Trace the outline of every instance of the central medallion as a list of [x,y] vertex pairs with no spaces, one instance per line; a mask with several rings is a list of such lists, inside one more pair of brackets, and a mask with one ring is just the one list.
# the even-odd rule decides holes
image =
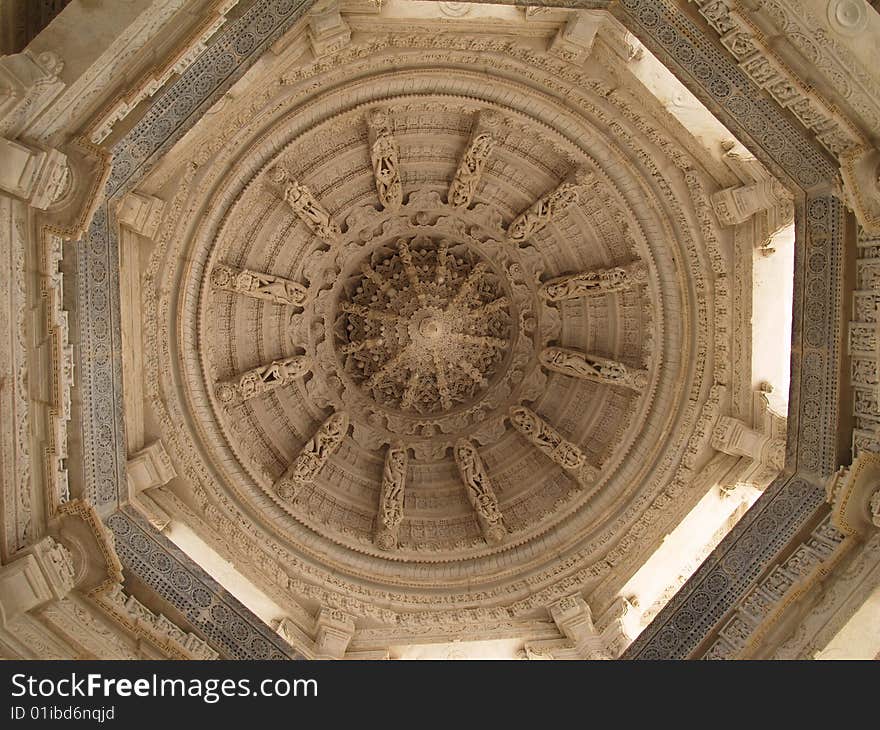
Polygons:
[[419,414],[435,414],[470,405],[482,395],[501,368],[510,347],[512,328],[509,298],[505,295],[502,281],[481,255],[467,245],[420,235],[397,239],[396,243],[376,248],[345,284],[337,313],[335,337],[337,351],[347,375],[381,406]]

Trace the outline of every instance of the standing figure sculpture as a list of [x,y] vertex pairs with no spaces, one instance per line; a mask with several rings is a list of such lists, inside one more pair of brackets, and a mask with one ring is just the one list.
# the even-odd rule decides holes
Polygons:
[[313,483],[316,476],[342,442],[348,430],[349,420],[347,413],[341,411],[333,414],[322,424],[314,435],[303,447],[296,458],[274,484],[275,493],[285,502],[294,502],[299,492],[303,486]]
[[370,134],[370,152],[378,197],[383,208],[398,208],[402,203],[402,186],[399,167],[399,147],[393,136],[390,118],[385,110],[373,110],[369,116],[368,122]]
[[399,445],[391,445],[386,452],[376,526],[375,541],[378,547],[384,550],[391,550],[397,547],[399,525],[403,518],[405,488],[407,465],[407,452],[405,448]]
[[454,445],[454,454],[456,463],[469,500],[475,511],[484,537],[489,544],[499,544],[508,533],[495,494],[476,448],[469,440],[461,439]]

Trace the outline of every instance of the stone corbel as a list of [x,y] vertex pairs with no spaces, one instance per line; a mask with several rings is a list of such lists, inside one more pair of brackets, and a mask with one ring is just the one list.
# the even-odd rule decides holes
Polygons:
[[320,57],[337,52],[349,44],[351,37],[351,29],[340,13],[339,2],[335,0],[327,3],[319,3],[309,14],[309,38],[313,53],[316,57]]
[[724,225],[735,225],[746,221],[757,213],[782,206],[787,209],[791,207],[791,201],[790,194],[775,180],[767,179],[718,191],[710,196],[712,206],[720,222]]
[[165,205],[164,201],[156,197],[132,191],[122,199],[117,213],[117,218],[120,224],[127,227],[136,233],[150,239],[154,238],[159,226]]
[[44,150],[29,146],[17,140],[0,138],[0,157],[3,161],[0,171],[0,189],[26,201],[32,206],[44,211],[61,199],[68,190],[70,182],[70,170],[66,154],[54,149]]
[[337,609],[322,607],[319,611],[316,618],[316,627],[315,646],[316,658],[333,659],[341,659],[344,655],[347,648],[355,632],[354,620],[347,614]]
[[849,468],[843,466],[829,478],[826,487],[827,500],[832,506],[831,522],[843,535],[866,537],[880,527],[880,453],[862,450]]
[[711,444],[714,449],[730,455],[746,457],[770,469],[781,470],[784,465],[784,441],[752,429],[740,420],[727,416],[720,416],[712,433]]
[[130,458],[126,468],[130,502],[157,530],[162,531],[167,527],[171,520],[170,516],[160,507],[150,494],[151,490],[163,486],[176,476],[176,472],[161,441],[157,440]]
[[71,552],[51,536],[47,536],[18,554],[12,561],[0,568],[0,628],[5,628],[8,623],[18,616],[53,600],[58,600],[66,596],[75,584],[76,572]]
[[571,14],[564,26],[563,25],[549,44],[548,52],[572,63],[579,65],[584,64],[591,53],[597,33],[603,21],[604,11],[581,10]]
[[58,56],[50,52],[44,52],[36,56],[27,50],[0,58],[0,134],[10,139],[24,134],[31,122],[39,116],[65,88],[65,84],[59,79],[59,75],[64,68],[64,64]]
[[74,588],[87,595],[96,595],[123,581],[122,566],[116,553],[113,535],[106,527],[93,506],[82,500],[76,498],[59,506],[57,517],[50,522],[49,529],[52,535],[68,549],[72,557],[75,576]]
[[604,641],[597,631],[593,622],[591,609],[580,594],[564,597],[547,608],[558,629],[573,645],[574,653],[561,650],[553,651],[554,657],[563,658],[570,654],[569,658],[594,659],[606,659],[610,657],[605,650]]

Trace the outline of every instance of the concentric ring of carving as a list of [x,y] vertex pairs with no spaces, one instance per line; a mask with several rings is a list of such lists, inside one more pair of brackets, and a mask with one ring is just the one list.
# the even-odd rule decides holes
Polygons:
[[425,236],[398,239],[394,248],[375,249],[360,267],[361,276],[346,283],[345,298],[339,305],[335,332],[338,352],[346,373],[381,406],[423,414],[434,414],[472,403],[484,393],[502,365],[511,343],[512,326],[509,300],[498,277],[478,252],[446,240],[435,240]]
[[[682,187],[640,183],[665,179],[652,160],[652,116],[617,107],[624,101],[588,79],[564,77],[553,61],[515,48],[447,50],[445,38],[411,50],[378,46],[325,61],[328,82],[310,87],[312,68],[291,71],[279,93],[291,94],[257,126],[242,116],[249,146],[234,156],[212,140],[191,191],[170,202],[178,227],[165,238],[167,268],[179,270],[180,366],[182,389],[165,386],[167,406],[150,396],[169,433],[181,435],[169,448],[191,461],[197,499],[218,537],[248,544],[292,592],[318,596],[334,590],[351,597],[352,610],[408,625],[407,610],[444,613],[461,606],[512,606],[513,616],[542,603],[558,583],[597,580],[610,563],[628,560],[621,542],[647,502],[666,488],[676,509],[689,476],[677,476],[678,454],[692,430],[709,387],[685,375],[706,359],[714,289],[700,285],[704,312],[698,320],[687,277],[701,278],[703,250]],[[403,409],[404,382],[398,382],[399,401],[386,402],[367,390],[340,349],[354,342],[340,321],[342,303],[354,301],[363,262],[381,263],[421,236],[437,251],[443,240],[491,266],[498,287],[483,302],[506,296],[510,329],[483,386],[447,410],[435,401]],[[210,272],[218,265],[270,275],[250,293],[212,285]],[[521,235],[510,225],[547,196],[572,183],[581,186]],[[597,367],[567,374],[541,365],[547,348],[564,348]],[[158,344],[177,335],[162,331],[171,280],[159,270],[148,279],[157,284]],[[259,368],[259,385],[222,402],[217,389]],[[198,206],[210,213],[187,233],[186,212]],[[485,57],[492,80],[468,68]],[[195,412],[176,392],[212,407]],[[477,123],[489,112],[502,118],[502,126]],[[550,98],[573,88],[570,106]],[[347,415],[340,429],[327,422],[336,413]],[[627,545],[652,531],[640,524]],[[201,289],[189,284],[190,271],[201,276]],[[408,325],[397,346],[415,337]],[[621,373],[648,373],[624,383]],[[548,559],[572,551],[569,562]],[[670,154],[691,160],[671,143]],[[254,293],[281,293],[281,301]],[[576,176],[585,167],[593,179]]]

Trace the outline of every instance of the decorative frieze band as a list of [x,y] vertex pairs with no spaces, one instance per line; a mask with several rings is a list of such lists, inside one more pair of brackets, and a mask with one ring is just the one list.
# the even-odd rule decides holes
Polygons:
[[116,549],[125,568],[158,596],[175,607],[210,646],[220,652],[223,658],[240,659],[295,659],[302,658],[272,630],[166,538],[146,524],[137,516],[126,511],[118,511],[110,516],[106,521],[114,536]]

